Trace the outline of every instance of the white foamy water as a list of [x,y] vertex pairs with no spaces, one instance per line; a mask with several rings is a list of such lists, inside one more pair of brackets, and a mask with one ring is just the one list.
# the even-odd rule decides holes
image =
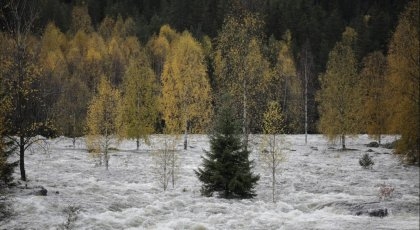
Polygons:
[[[40,153],[41,149],[35,150],[26,156],[26,166],[28,177],[28,187],[43,186],[48,190],[48,196],[39,196],[29,195],[32,190],[16,187],[8,197],[14,215],[0,223],[0,229],[62,229],[68,218],[68,213],[64,211],[70,206],[79,209],[71,226],[74,229],[419,229],[419,168],[414,166],[406,166],[400,163],[398,157],[391,154],[391,150],[383,148],[369,148],[364,145],[371,141],[365,134],[353,139],[347,138],[347,146],[355,151],[337,151],[338,147],[328,142],[320,135],[310,135],[308,145],[304,145],[304,135],[287,135],[288,149],[285,153],[287,159],[282,165],[278,175],[276,203],[271,202],[271,186],[270,175],[262,168],[257,156],[259,137],[251,137],[252,157],[255,161],[255,170],[261,177],[257,187],[257,197],[249,200],[228,200],[215,197],[208,198],[200,195],[200,183],[193,172],[200,164],[204,149],[209,149],[208,137],[199,135],[191,135],[189,144],[190,148],[186,151],[182,150],[182,140],[178,146],[180,166],[175,188],[170,185],[165,193],[156,178],[156,173],[153,168],[152,147],[142,145],[140,151],[135,151],[135,141],[123,141],[116,151],[111,154],[109,172],[102,167],[95,167],[95,163],[86,152],[83,141],[79,140],[75,149],[71,148],[71,140],[66,138],[58,138],[49,141],[49,154]],[[372,149],[371,155],[375,163],[372,169],[362,169],[357,159],[369,149]],[[355,212],[372,210],[386,207],[390,215],[383,218],[373,217],[366,215],[357,216]],[[395,187],[392,197],[380,201],[378,194],[380,183]],[[163,144],[163,136],[152,137],[153,148],[161,148]],[[395,137],[387,137],[382,142],[392,142]],[[17,168],[15,178],[19,178]]]

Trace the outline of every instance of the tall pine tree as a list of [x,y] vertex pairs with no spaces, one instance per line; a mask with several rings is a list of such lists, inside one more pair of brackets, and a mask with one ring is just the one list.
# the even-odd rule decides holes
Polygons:
[[212,196],[215,191],[220,197],[227,198],[251,198],[256,196],[254,188],[260,176],[252,174],[253,162],[249,160],[250,151],[246,150],[244,143],[241,142],[241,126],[230,103],[222,106],[217,116],[214,127],[213,134],[210,135],[210,151],[205,151],[206,157],[202,157],[203,161],[202,168],[198,168],[195,172],[202,184],[201,193],[206,196]]

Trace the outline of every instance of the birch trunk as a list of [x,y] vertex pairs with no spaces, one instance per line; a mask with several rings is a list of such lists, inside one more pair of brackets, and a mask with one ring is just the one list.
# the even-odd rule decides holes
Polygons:
[[345,142],[345,135],[343,134],[341,135],[342,149],[345,150],[346,149]]
[[248,147],[248,137],[247,120],[247,95],[246,93],[247,89],[246,85],[246,81],[244,79],[243,86],[243,126],[244,142],[244,146],[246,151]]
[[187,149],[188,140],[187,142],[188,133],[188,122],[186,122],[184,134],[184,150],[188,150]]
[[19,162],[20,167],[21,179],[22,181],[26,181],[26,176],[24,159],[25,153],[25,146],[24,137],[22,136],[20,137],[19,146],[20,155]]
[[308,87],[307,70],[307,61],[305,58],[304,76],[305,74],[305,144],[307,144],[308,125]]
[[276,186],[276,174],[277,160],[275,154],[275,146],[276,142],[275,137],[275,133],[273,136],[273,144],[271,153],[272,155],[272,195],[273,203],[275,203],[276,202],[275,197],[275,193],[276,189],[275,184]]

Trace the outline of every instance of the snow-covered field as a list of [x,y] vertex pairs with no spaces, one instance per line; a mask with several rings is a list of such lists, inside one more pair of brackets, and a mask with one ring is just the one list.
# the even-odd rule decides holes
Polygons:
[[[103,167],[95,167],[95,163],[86,151],[82,140],[78,140],[76,148],[71,148],[71,139],[61,138],[50,140],[48,154],[40,153],[42,149],[34,150],[26,156],[26,167],[29,181],[25,190],[23,184],[13,189],[13,194],[9,195],[9,201],[14,213],[11,217],[0,223],[0,229],[65,229],[66,227],[76,229],[336,229],[419,229],[419,168],[414,166],[405,166],[400,163],[397,157],[391,154],[391,150],[382,148],[369,148],[364,145],[373,140],[364,135],[354,139],[347,138],[347,147],[356,149],[352,151],[338,151],[336,146],[328,142],[320,135],[310,135],[306,146],[303,135],[291,135],[286,137],[290,148],[285,153],[287,159],[281,166],[277,186],[277,203],[271,203],[270,175],[259,164],[257,153],[258,137],[252,137],[252,156],[255,160],[256,170],[261,176],[257,189],[258,197],[248,200],[228,200],[215,197],[207,198],[200,195],[200,183],[193,172],[201,163],[202,150],[209,148],[208,137],[199,135],[191,135],[188,151],[182,150],[182,140],[178,146],[180,166],[175,188],[170,185],[168,190],[164,192],[154,169],[151,147],[142,144],[140,152],[135,151],[135,141],[123,141],[111,155],[109,172]],[[372,149],[371,155],[375,163],[372,169],[361,169],[357,159],[369,149]],[[355,214],[360,211],[365,212],[379,208],[387,208],[390,214],[383,218]],[[380,184],[387,184],[395,188],[392,196],[382,201],[378,197]],[[31,192],[35,186],[44,186],[48,191],[48,196],[34,196]],[[152,139],[153,148],[162,146],[164,137],[156,135]],[[395,137],[387,137],[383,142],[391,142]],[[72,223],[66,226],[69,218]],[[19,177],[17,168],[15,178]]]

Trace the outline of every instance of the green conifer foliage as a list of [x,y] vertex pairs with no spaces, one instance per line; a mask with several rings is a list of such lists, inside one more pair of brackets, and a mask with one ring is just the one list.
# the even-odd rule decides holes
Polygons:
[[215,122],[213,133],[210,137],[210,151],[205,151],[206,157],[203,157],[202,168],[198,168],[195,172],[202,184],[202,194],[206,196],[212,196],[215,191],[220,197],[227,198],[252,198],[256,196],[254,188],[260,177],[252,173],[253,161],[249,160],[249,152],[241,141],[241,126],[239,122],[235,117],[235,112],[232,106],[225,105],[220,109]]
[[366,153],[359,159],[359,163],[364,169],[373,168],[371,167],[375,164],[374,163],[372,159],[369,155],[370,154]]
[[13,153],[16,148],[13,147],[12,142],[6,142],[4,136],[4,122],[2,118],[0,116],[0,187],[1,189],[3,184],[6,185],[13,180],[13,179],[12,175],[14,171],[14,168],[18,165],[18,161],[12,163],[8,162],[8,157]]

